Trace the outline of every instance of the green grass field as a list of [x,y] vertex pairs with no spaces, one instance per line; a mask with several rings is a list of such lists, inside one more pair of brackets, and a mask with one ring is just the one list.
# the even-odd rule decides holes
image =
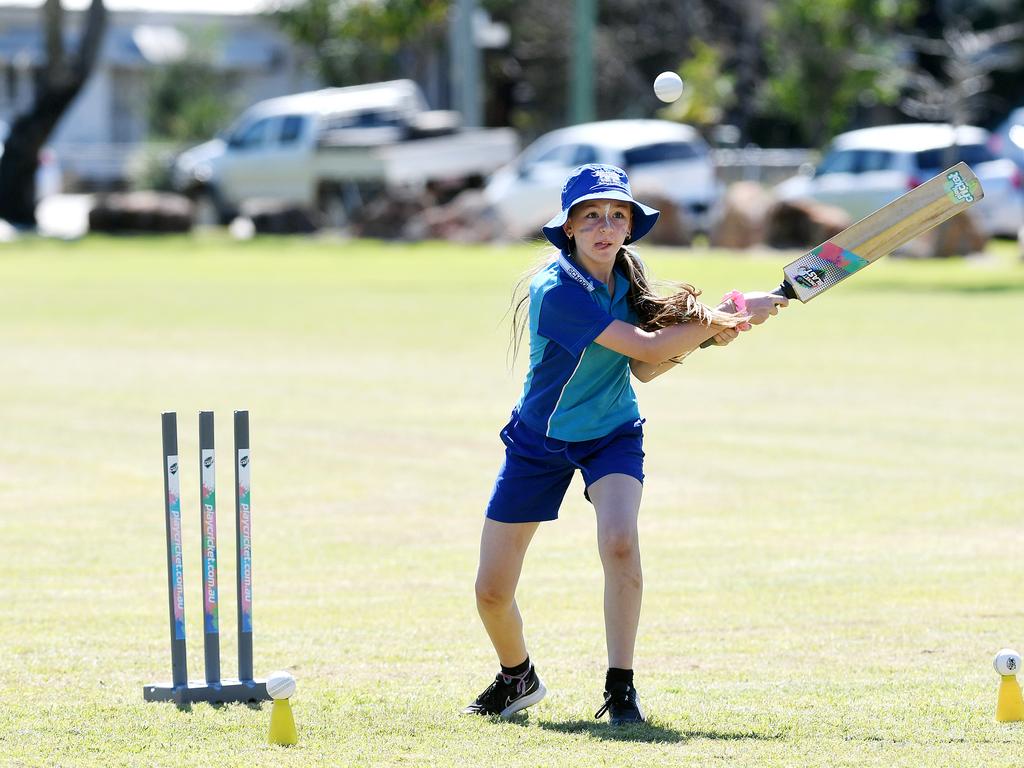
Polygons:
[[[0,766],[623,766],[1011,766],[1024,755],[1024,724],[996,724],[993,655],[1002,646],[1024,647],[1022,560],[1024,267],[1006,244],[973,261],[883,262],[807,306],[797,305],[729,347],[695,354],[676,371],[638,389],[647,432],[648,478],[640,523],[647,589],[637,657],[637,682],[651,719],[645,727],[615,730],[595,721],[605,666],[599,566],[593,520],[577,478],[558,522],[541,527],[519,588],[532,654],[552,694],[520,720],[492,722],[456,714],[494,675],[495,660],[475,613],[473,587],[481,516],[502,451],[496,434],[520,392],[523,364],[507,369],[505,313],[513,281],[539,254],[533,246],[498,248],[275,239],[88,239],[73,244],[20,241],[0,254]],[[178,708],[142,702],[142,684],[170,678],[159,413],[179,412],[191,675],[202,677],[196,411],[216,409],[220,466],[221,619],[224,675],[236,672],[230,412],[250,408],[252,421],[256,672],[287,668],[299,679],[293,705],[301,743],[290,749],[265,744],[270,707]],[[657,276],[694,282],[714,298],[730,288],[772,288],[791,253],[735,254],[647,249],[643,253]]]

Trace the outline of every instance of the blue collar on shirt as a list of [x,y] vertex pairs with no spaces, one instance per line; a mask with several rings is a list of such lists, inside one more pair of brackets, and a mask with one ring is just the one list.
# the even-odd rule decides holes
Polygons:
[[[559,266],[564,273],[590,293],[600,288],[604,288],[607,293],[607,284],[587,274],[585,270],[570,260],[564,252],[559,254],[558,259]],[[615,295],[609,298],[617,299],[625,293],[628,287],[628,281],[619,269],[613,269],[616,278],[615,283]]]

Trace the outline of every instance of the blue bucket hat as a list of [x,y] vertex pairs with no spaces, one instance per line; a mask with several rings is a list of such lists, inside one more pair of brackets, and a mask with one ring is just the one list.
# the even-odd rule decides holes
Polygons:
[[561,194],[561,212],[544,225],[543,232],[548,240],[566,254],[569,249],[569,239],[565,233],[563,227],[573,206],[586,200],[605,199],[617,200],[632,203],[633,219],[629,242],[636,242],[650,231],[661,213],[634,200],[626,172],[616,166],[605,164],[586,164],[575,168],[564,184]]

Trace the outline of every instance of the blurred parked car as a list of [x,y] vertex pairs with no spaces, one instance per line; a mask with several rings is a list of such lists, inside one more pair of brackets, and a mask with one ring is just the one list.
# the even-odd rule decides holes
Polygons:
[[675,202],[696,231],[707,231],[713,209],[721,198],[722,191],[707,144],[696,130],[690,126],[669,121],[636,119],[604,121],[577,125],[550,132],[537,139],[512,163],[496,172],[485,187],[485,198],[501,219],[509,236],[516,238],[539,234],[541,226],[559,210],[561,188],[571,169],[584,163],[609,163],[626,169],[635,193],[642,195],[661,194]]
[[338,225],[361,203],[361,188],[422,190],[429,183],[476,184],[514,156],[519,146],[514,131],[507,128],[462,128],[457,112],[429,110],[419,86],[407,79],[340,88],[333,88],[265,100],[247,109],[223,135],[180,154],[171,172],[174,188],[200,201],[214,202],[221,221],[232,216],[247,199],[269,199],[309,209],[318,208]]
[[[44,147],[39,153],[39,166],[36,173],[36,200],[60,193],[63,187],[62,172],[57,159],[56,153],[49,147]],[[0,156],[3,156],[4,146],[10,129],[6,122],[0,121]]]
[[1011,112],[1007,117],[993,132],[989,142],[989,147],[996,155],[1010,159],[1017,163],[1018,167],[1024,169],[1024,107],[1019,107]]
[[946,124],[903,124],[861,129],[836,136],[813,175],[799,175],[783,182],[774,189],[781,199],[809,198],[844,209],[854,220],[858,220],[959,161],[964,161],[976,172],[986,196],[973,210],[983,231],[990,235],[1015,237],[1024,220],[1024,195],[1021,171],[1012,161],[996,157],[987,145],[990,135],[988,131],[975,126],[961,126],[956,129]]

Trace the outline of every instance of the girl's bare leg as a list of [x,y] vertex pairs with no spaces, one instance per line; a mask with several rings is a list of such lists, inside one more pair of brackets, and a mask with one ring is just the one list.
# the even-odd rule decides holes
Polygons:
[[604,607],[609,668],[632,669],[634,652],[642,600],[643,582],[637,524],[643,485],[636,479],[624,474],[611,474],[600,478],[587,489],[596,511],[599,550],[605,576]]
[[521,664],[528,656],[523,629],[523,622],[514,598],[526,551],[540,523],[525,523],[511,524],[499,522],[486,518],[481,539],[480,560],[475,590],[478,611],[502,666],[513,667]]

